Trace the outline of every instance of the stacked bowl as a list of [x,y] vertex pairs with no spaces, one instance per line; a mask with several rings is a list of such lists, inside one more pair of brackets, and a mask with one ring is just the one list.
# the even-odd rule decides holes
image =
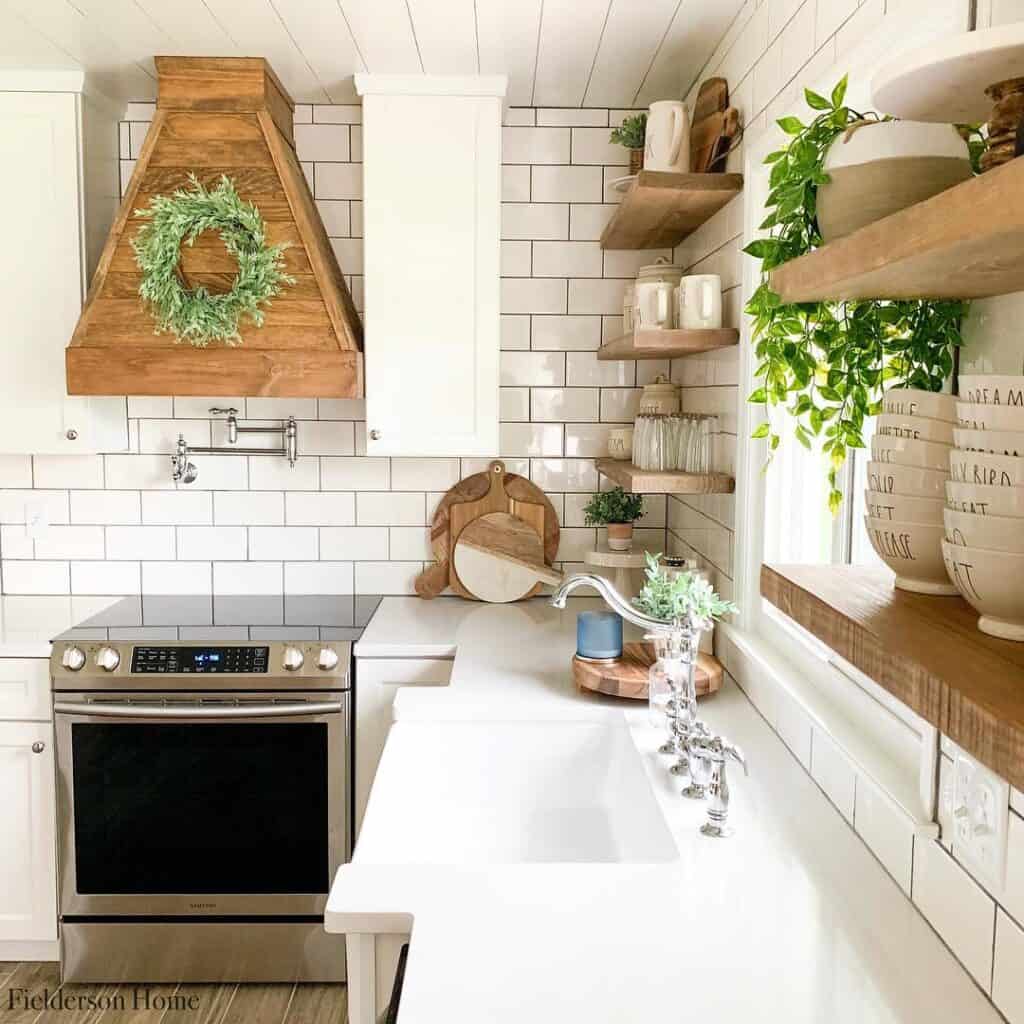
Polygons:
[[1024,376],[967,374],[959,377],[960,398],[956,404],[957,426],[953,432],[955,446],[950,453],[951,480],[946,484],[945,536],[942,546],[947,573],[963,597],[980,613],[978,628],[983,632],[1006,639],[1024,641]]
[[950,595],[958,593],[948,577],[943,557],[945,487],[950,475],[950,457],[956,420],[955,397],[912,389],[892,389],[883,396],[883,412],[877,417],[876,432],[871,441],[872,461],[868,463],[865,524],[870,542],[882,561],[895,572],[897,588],[934,595]]

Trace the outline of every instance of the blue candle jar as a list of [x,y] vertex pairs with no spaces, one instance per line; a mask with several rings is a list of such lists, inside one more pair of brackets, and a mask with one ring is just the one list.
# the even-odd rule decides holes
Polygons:
[[577,617],[577,655],[582,658],[597,660],[607,660],[621,657],[623,650],[623,625],[621,617],[613,612],[601,610],[580,612]]

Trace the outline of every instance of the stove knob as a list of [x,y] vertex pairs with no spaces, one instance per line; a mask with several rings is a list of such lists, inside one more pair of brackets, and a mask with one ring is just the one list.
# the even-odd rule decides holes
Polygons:
[[339,659],[336,651],[329,648],[322,648],[319,653],[317,665],[320,670],[325,671],[331,671],[337,667]]
[[75,646],[71,646],[66,648],[63,654],[61,663],[63,667],[73,672],[78,672],[83,668],[86,662],[86,656],[80,648]]
[[283,654],[282,663],[284,668],[289,671],[297,671],[304,665],[304,657],[302,651],[295,647],[286,647]]
[[99,649],[95,659],[97,667],[109,672],[116,670],[120,663],[120,655],[117,650],[108,646]]

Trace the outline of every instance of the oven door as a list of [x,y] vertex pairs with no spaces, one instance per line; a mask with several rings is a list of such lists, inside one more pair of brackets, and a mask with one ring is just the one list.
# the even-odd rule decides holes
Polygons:
[[237,695],[226,701],[183,694],[137,694],[99,699],[82,694],[61,694],[54,706],[57,750],[61,916],[299,916],[322,914],[331,880],[349,853],[348,693],[305,695],[293,693]]

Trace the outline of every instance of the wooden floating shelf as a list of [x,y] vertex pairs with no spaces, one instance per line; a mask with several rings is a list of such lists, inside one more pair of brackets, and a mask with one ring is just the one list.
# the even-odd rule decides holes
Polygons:
[[847,566],[764,566],[761,570],[760,590],[765,598],[972,755],[1018,788],[1024,787],[1024,644],[987,636],[977,630],[978,614],[962,598],[921,595],[894,589],[892,572],[882,569]]
[[953,187],[925,201],[887,217],[776,269],[771,275],[771,286],[787,303],[850,299],[915,299],[980,298],[1024,290],[1024,183],[1024,160],[1018,159]]
[[650,171],[640,171],[601,236],[601,249],[634,250],[652,248],[672,248],[689,235],[743,190],[743,178],[741,174],[727,173],[680,174]]
[[683,329],[638,329],[632,333],[621,336],[608,342],[598,350],[597,359],[606,361],[619,360],[670,359],[736,345],[739,339],[739,331],[732,328],[689,330]]
[[732,493],[735,488],[735,480],[726,474],[716,473],[699,474],[670,471],[643,470],[628,462],[608,458],[597,460],[597,471],[632,493],[665,494],[693,494]]

